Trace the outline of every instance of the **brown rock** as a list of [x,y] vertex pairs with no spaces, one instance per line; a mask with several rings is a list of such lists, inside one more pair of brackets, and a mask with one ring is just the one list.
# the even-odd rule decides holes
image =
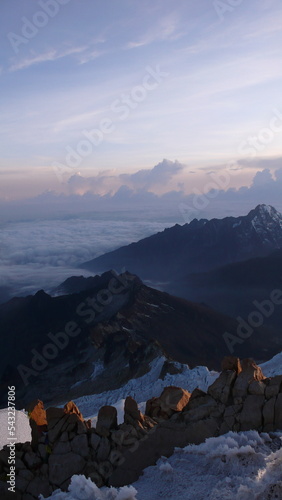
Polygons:
[[99,410],[98,417],[96,428],[96,433],[100,435],[105,437],[109,436],[111,428],[112,429],[116,429],[117,427],[117,411],[115,407],[109,406],[104,406]]
[[208,394],[213,397],[213,399],[222,403],[226,405],[230,398],[233,385],[236,379],[236,372],[231,370],[224,370],[220,375],[208,389]]
[[84,422],[83,416],[82,415],[75,403],[73,401],[69,401],[64,407],[64,412],[68,414],[76,414],[81,421]]
[[185,408],[189,401],[191,394],[187,391],[181,388],[173,386],[170,386],[165,388],[159,398],[153,398],[147,401],[146,406],[146,415],[153,419],[157,419],[161,420],[170,418],[175,412],[181,412]]
[[184,421],[187,423],[194,422],[198,422],[205,419],[212,417],[218,417],[223,414],[224,410],[225,410],[225,406],[217,402],[209,395],[204,396],[193,400],[190,407],[190,402],[184,413]]
[[242,372],[238,375],[236,380],[232,391],[235,404],[241,402],[247,396],[248,392],[248,388],[250,384],[254,381],[261,381],[265,379],[265,378],[260,367],[258,367],[254,361],[250,359],[246,359],[242,361]]
[[46,413],[43,402],[39,400],[34,400],[27,408],[27,410],[29,414],[29,418],[34,420],[38,427],[39,426],[43,426],[47,425]]
[[235,371],[237,375],[238,374],[242,371],[242,369],[240,359],[236,357],[230,356],[226,356],[222,361],[221,365],[222,371],[231,370]]
[[144,418],[142,414],[138,408],[138,405],[136,401],[130,396],[126,398],[124,408],[124,422],[127,423],[125,419],[129,416],[134,420],[136,420],[142,422],[144,421]]

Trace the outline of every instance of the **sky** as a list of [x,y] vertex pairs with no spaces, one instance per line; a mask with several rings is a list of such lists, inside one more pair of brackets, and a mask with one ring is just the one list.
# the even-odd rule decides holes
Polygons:
[[88,192],[98,195],[112,195],[124,187],[136,192],[140,189],[159,195],[172,191],[182,191],[187,195],[206,186],[211,172],[233,171],[229,187],[251,186],[257,171],[270,168],[271,175],[281,163],[282,103],[281,99],[282,7],[280,0],[200,0],[194,3],[183,0],[103,0],[2,0],[0,22],[1,29],[0,62],[1,101],[0,126],[2,142],[0,152],[0,202],[36,197],[46,192],[83,195]]

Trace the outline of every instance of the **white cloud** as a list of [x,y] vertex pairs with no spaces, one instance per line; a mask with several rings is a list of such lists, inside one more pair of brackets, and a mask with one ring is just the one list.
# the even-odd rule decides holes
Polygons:
[[74,275],[81,275],[88,276],[93,274],[79,268],[79,264],[91,259],[99,255],[157,232],[172,224],[169,220],[161,222],[144,220],[141,213],[138,220],[113,220],[114,216],[100,215],[99,220],[82,218],[63,220],[46,220],[27,222],[19,222],[6,224],[1,226],[0,255],[0,289],[7,286],[11,291],[11,295],[27,295],[33,293],[42,288],[48,291],[57,286],[68,277]]
[[164,160],[151,169],[143,169],[131,174],[116,174],[114,171],[102,172],[93,177],[84,177],[80,174],[76,174],[70,177],[68,184],[71,193],[78,194],[83,194],[87,192],[90,192],[94,194],[104,194],[117,192],[123,185],[135,191],[142,190],[146,191],[155,190],[153,191],[164,190],[169,190],[169,183],[174,177],[182,173],[185,167],[177,161],[172,161],[165,159]]
[[88,48],[85,46],[80,47],[74,47],[62,50],[52,49],[46,52],[39,54],[35,54],[30,57],[27,57],[21,60],[10,65],[9,71],[13,72],[28,68],[34,65],[39,64],[44,62],[53,61],[72,55],[77,54],[84,52]]

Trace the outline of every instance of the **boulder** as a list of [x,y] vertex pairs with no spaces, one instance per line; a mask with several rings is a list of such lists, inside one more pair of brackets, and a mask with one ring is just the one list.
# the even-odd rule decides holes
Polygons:
[[91,432],[90,439],[90,443],[91,447],[95,450],[97,449],[100,443],[101,439],[101,437],[94,431],[95,432]]
[[144,422],[144,417],[143,415],[138,408],[137,402],[130,396],[126,398],[124,408],[124,422],[127,423],[132,424],[132,421],[138,421],[142,423]]
[[81,434],[76,436],[75,436],[73,440],[71,442],[71,448],[73,452],[78,454],[85,458],[88,457],[90,451],[89,449],[87,435],[85,434]]
[[96,428],[96,433],[100,435],[105,437],[109,436],[111,430],[117,428],[117,411],[115,407],[111,406],[104,406],[99,410],[97,423]]
[[224,370],[220,375],[208,389],[208,394],[214,398],[217,401],[225,405],[227,404],[230,398],[232,392],[232,388],[236,379],[236,372],[232,370]]
[[189,401],[191,394],[187,391],[181,388],[173,386],[170,386],[165,388],[159,398],[153,398],[147,401],[145,414],[153,419],[165,420],[171,417],[175,412],[181,412],[185,408]]
[[110,441],[106,438],[108,437],[102,437],[102,439],[101,439],[97,453],[97,458],[98,462],[102,462],[106,460],[109,456],[111,450],[111,446]]
[[221,365],[222,371],[227,371],[231,370],[235,371],[237,375],[242,371],[241,363],[239,358],[231,356],[227,356],[223,358]]
[[82,415],[75,403],[73,401],[69,401],[64,407],[64,412],[68,414],[73,414],[77,415],[79,419],[83,422],[84,422],[83,416]]
[[242,361],[242,370],[237,377],[232,392],[235,404],[241,403],[244,398],[248,395],[248,388],[250,384],[254,381],[261,381],[266,378],[263,374],[261,368],[257,366],[255,362],[251,359],[246,359]]
[[265,393],[266,387],[266,383],[265,385],[264,381],[260,381],[254,380],[255,381],[251,382],[248,388],[248,393],[254,395],[264,395]]
[[255,430],[262,431],[262,410],[265,400],[263,395],[258,396],[256,395],[248,395],[245,400],[243,404],[243,408],[238,418],[240,425],[240,430],[243,431],[251,430]]
[[34,420],[38,427],[39,426],[43,426],[47,425],[46,411],[45,411],[43,402],[39,400],[35,400],[29,405],[28,405],[27,409],[29,416],[30,419]]
[[82,474],[83,470],[85,466],[85,460],[79,455],[72,452],[63,455],[59,455],[51,454],[49,458],[49,480],[51,484],[55,486],[60,487],[75,474]]
[[267,386],[265,391],[265,395],[268,400],[274,396],[277,396],[282,386],[282,375],[278,375],[280,376],[276,376],[267,380]]

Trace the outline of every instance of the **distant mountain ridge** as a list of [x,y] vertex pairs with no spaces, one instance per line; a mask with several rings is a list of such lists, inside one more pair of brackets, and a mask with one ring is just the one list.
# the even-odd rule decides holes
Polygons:
[[[157,357],[163,356],[191,366],[202,365],[218,370],[221,358],[230,353],[224,338],[225,331],[236,336],[238,325],[236,320],[218,313],[202,304],[196,304],[147,287],[136,277],[128,273],[118,276],[109,272],[96,279],[96,287],[69,295],[52,297],[42,291],[33,296],[14,299],[0,306],[1,372],[1,384],[3,396],[8,383],[17,386],[18,403],[35,399],[38,395],[51,402],[67,393],[72,398],[91,393],[97,393],[118,388],[132,378],[140,376],[148,371],[150,362]],[[255,356],[259,360],[266,360],[280,351],[275,338],[262,327],[256,334],[239,346],[236,352],[241,357]],[[265,346],[266,335],[269,340]]]
[[98,273],[112,268],[117,270],[126,269],[138,275],[142,279],[170,281],[189,273],[209,271],[218,267],[251,258],[265,256],[278,249],[282,248],[282,215],[273,207],[261,204],[244,216],[208,220],[204,219],[198,220],[194,219],[191,223],[181,226],[177,224],[170,228],[151,236],[98,257],[85,263],[81,267]]

